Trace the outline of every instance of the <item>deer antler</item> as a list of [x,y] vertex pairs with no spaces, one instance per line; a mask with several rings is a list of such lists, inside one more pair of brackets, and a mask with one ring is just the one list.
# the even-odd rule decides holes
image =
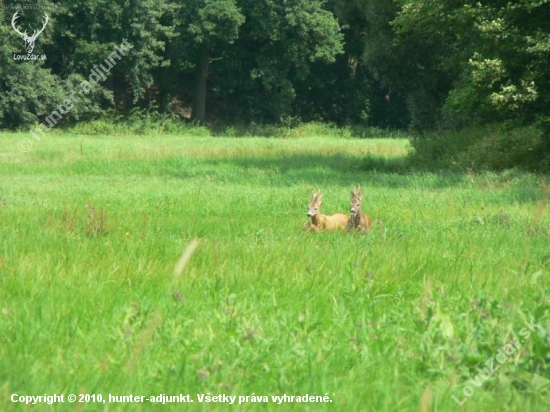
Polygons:
[[31,37],[31,39],[35,40],[38,36],[45,28],[49,20],[49,19],[46,13],[43,15],[45,16],[45,20],[43,26],[37,33],[36,29]]
[[29,38],[26,32],[26,30],[23,34],[21,31],[19,31],[16,25],[16,21],[19,16],[17,10],[13,16],[11,23],[14,30],[25,39]]
[[39,31],[35,30],[32,36],[29,37],[26,31],[23,33],[18,29],[16,25],[16,21],[19,16],[18,17],[18,12],[16,11],[13,16],[11,21],[13,29],[27,41],[28,40],[32,41],[36,40],[36,39],[45,28],[49,20],[49,18],[46,13],[44,14],[45,18],[45,20],[43,26]]

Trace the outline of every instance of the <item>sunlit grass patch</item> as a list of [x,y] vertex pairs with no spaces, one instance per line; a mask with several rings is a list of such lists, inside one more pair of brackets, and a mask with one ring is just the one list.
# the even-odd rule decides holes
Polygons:
[[[0,408],[15,409],[9,394],[72,393],[133,394],[225,393],[234,395],[329,394],[333,404],[315,404],[310,410],[417,410],[430,386],[433,404],[444,411],[459,408],[451,396],[458,396],[491,355],[520,331],[525,320],[533,320],[543,326],[499,372],[473,394],[466,405],[475,410],[528,406],[543,411],[549,398],[543,382],[548,377],[548,280],[550,264],[550,219],[545,201],[546,176],[512,172],[475,174],[418,172],[402,164],[409,142],[395,139],[303,138],[284,139],[169,136],[125,136],[93,137],[59,134],[37,143],[29,153],[17,152],[17,135],[0,135],[0,344],[0,394]],[[361,185],[365,190],[362,210],[374,220],[371,234],[302,233],[312,190],[324,192],[323,213],[348,213],[351,187]],[[183,252],[197,238],[198,246],[180,274],[174,278],[174,269]],[[297,404],[267,405],[268,410],[284,407],[300,409]],[[117,404],[109,408],[123,410],[140,407]],[[210,404],[209,409],[222,410],[224,405]],[[240,408],[253,410],[258,405],[244,404]]]

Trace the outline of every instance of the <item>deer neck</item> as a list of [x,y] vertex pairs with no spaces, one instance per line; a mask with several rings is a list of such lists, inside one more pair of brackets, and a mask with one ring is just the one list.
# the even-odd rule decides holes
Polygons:
[[316,226],[320,226],[323,222],[324,224],[325,216],[319,213],[311,217],[312,224],[313,224]]
[[352,218],[353,225],[355,228],[359,226],[361,218],[361,211],[359,210],[357,210],[357,212]]

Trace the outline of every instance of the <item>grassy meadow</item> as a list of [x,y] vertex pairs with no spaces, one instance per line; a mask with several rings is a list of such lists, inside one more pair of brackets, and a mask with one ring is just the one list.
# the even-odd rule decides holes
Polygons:
[[[283,139],[165,136],[88,136],[63,133],[47,135],[26,154],[18,150],[17,142],[29,134],[0,134],[0,411],[27,409],[11,400],[11,395],[84,394],[152,396],[190,394],[194,404],[84,403],[28,406],[29,410],[190,410],[431,411],[545,411],[550,409],[550,213],[546,207],[550,177],[512,171],[481,174],[415,171],[405,165],[410,143],[403,139],[355,139],[339,137],[304,137]],[[302,233],[311,192],[320,188],[326,197],[321,210],[328,214],[348,211],[350,189],[359,183],[365,190],[363,209],[375,222],[371,234]],[[196,394],[269,397],[269,402],[199,403]],[[332,402],[275,404],[271,395],[328,395]],[[196,238],[198,245],[181,274],[173,272],[178,259]],[[478,377],[501,350],[510,352],[491,377]]]

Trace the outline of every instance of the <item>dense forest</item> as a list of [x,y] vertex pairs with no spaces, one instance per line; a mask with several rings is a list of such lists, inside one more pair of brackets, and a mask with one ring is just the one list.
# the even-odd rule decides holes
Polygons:
[[[39,1],[33,8],[4,2],[0,11],[2,17],[0,55],[0,129],[15,130],[36,126],[82,85],[125,39],[133,47],[109,71],[71,110],[59,123],[68,125],[113,114],[124,116],[137,112],[153,112],[200,123],[223,122],[276,123],[290,120],[328,122],[338,125],[361,124],[380,128],[409,130],[424,138],[424,149],[431,133],[445,131],[451,143],[457,140],[455,132],[467,130],[462,141],[480,140],[477,130],[490,130],[502,137],[499,146],[518,146],[523,158],[513,160],[540,164],[550,149],[550,0],[521,0],[517,1],[353,0],[208,0],[166,1],[139,0],[91,1],[76,0],[71,2]],[[37,38],[32,53],[46,58],[30,61],[15,58],[25,52],[25,42],[16,31],[32,33],[44,26],[45,12],[49,22]]]

